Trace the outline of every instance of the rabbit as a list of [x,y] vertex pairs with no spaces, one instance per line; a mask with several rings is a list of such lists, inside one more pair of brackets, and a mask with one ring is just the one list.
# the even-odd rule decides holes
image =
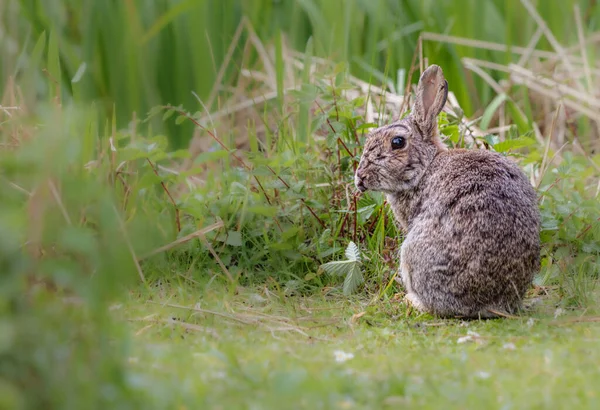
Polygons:
[[406,234],[400,250],[400,265],[397,279],[406,290],[405,301],[419,311],[443,318],[492,318],[515,314],[521,309],[524,296],[540,266],[540,214],[535,190],[519,167],[501,154],[483,149],[449,149],[438,136],[437,117],[447,101],[448,84],[439,65],[431,65],[421,75],[410,115],[398,121],[371,131],[365,142],[362,155],[354,176],[355,187],[362,192],[371,191],[384,193],[401,230]]

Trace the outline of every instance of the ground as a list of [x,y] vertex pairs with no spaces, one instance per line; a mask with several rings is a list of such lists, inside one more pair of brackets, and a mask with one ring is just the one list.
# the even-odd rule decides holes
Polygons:
[[139,386],[154,396],[157,404],[175,394],[180,400],[180,408],[249,409],[283,409],[462,408],[600,408],[600,326],[597,308],[557,309],[557,297],[552,294],[534,299],[533,306],[519,317],[482,321],[442,320],[408,311],[400,300],[382,302],[331,294],[307,297],[280,295],[264,288],[231,290],[210,286],[201,288],[182,286],[148,288],[131,294],[127,302],[112,306],[116,316],[126,318],[134,334],[129,361]]

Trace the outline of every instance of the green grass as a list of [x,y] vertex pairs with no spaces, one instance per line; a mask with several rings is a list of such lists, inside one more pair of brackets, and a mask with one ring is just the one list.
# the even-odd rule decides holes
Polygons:
[[[349,299],[336,295],[287,298],[260,288],[240,289],[235,296],[219,286],[190,287],[182,284],[135,292],[114,310],[117,318],[129,318],[134,335],[128,363],[142,387],[160,405],[182,408],[345,408],[352,409],[385,408],[597,408],[600,400],[597,389],[600,331],[598,324],[574,322],[582,314],[598,314],[598,293],[594,297],[589,310],[566,310],[556,318],[555,297],[546,297],[518,319],[478,321],[439,320],[406,312],[404,305],[398,301],[378,302],[370,305],[363,297]],[[336,350],[355,356],[343,362],[336,362]],[[165,304],[182,306],[173,309]]]

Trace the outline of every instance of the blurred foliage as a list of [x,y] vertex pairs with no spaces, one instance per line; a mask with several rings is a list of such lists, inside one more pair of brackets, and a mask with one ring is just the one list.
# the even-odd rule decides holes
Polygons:
[[97,407],[129,408],[139,399],[123,365],[127,343],[121,325],[115,325],[109,318],[108,304],[115,301],[136,276],[136,269],[128,246],[130,238],[123,230],[123,213],[117,209],[111,185],[107,183],[106,173],[86,171],[88,150],[94,151],[94,128],[86,112],[69,107],[61,110],[55,104],[41,108],[35,118],[21,119],[16,116],[3,122],[2,131],[13,129],[15,138],[34,121],[39,127],[32,138],[19,140],[19,147],[0,151],[0,267],[1,316],[0,379],[2,408],[88,408],[92,402]]
[[[0,63],[0,78],[14,76],[37,85],[28,96],[33,99],[48,92],[40,74],[31,76],[35,45],[42,34],[56,42],[60,54],[53,67],[63,75],[59,79],[49,66],[53,79],[60,81],[64,99],[71,96],[82,101],[96,101],[105,113],[111,114],[114,106],[118,125],[124,126],[135,111],[141,116],[154,106],[167,103],[182,105],[190,110],[202,109],[192,94],[192,90],[205,102],[214,87],[230,85],[240,71],[238,64],[251,34],[243,32],[238,40],[234,34],[245,17],[266,45],[281,33],[293,49],[304,50],[310,38],[316,55],[348,62],[352,73],[367,81],[386,82],[395,87],[403,84],[421,32],[427,31],[510,45],[525,46],[537,28],[519,0],[251,0],[159,0],[155,1],[87,0],[20,0],[1,3],[0,8],[4,29],[0,34],[3,59]],[[514,62],[514,56],[509,53],[425,41],[423,54],[442,66],[462,107],[469,116],[489,103],[494,96],[493,90],[481,79],[463,70],[460,58],[469,57],[503,63]],[[575,44],[577,39],[573,24],[565,24],[565,17],[572,22],[573,4],[580,4],[585,30],[597,30],[600,23],[600,8],[594,0],[539,1],[533,1],[553,33],[564,44]],[[188,124],[180,129],[169,126],[170,142],[177,148],[186,144],[192,134],[192,126]],[[218,73],[232,43],[233,63],[227,65],[222,83],[218,81]],[[543,38],[538,47],[552,49]],[[219,102],[214,101],[209,110],[214,110]],[[152,124],[159,129],[163,125],[157,121]],[[254,60],[260,57],[251,53]]]
[[591,158],[567,152],[561,164],[550,169],[540,189],[540,199],[543,221],[541,238],[545,246],[542,273],[539,278],[539,283],[560,283],[562,295],[567,304],[583,306],[590,302],[589,297],[594,288],[594,280],[600,278],[600,215],[598,201],[600,186],[598,175],[600,168],[600,154]]

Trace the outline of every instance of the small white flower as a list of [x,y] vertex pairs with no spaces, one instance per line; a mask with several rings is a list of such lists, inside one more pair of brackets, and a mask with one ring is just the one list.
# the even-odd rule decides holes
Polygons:
[[556,309],[554,313],[554,317],[555,319],[562,315],[563,313],[564,315],[564,310],[560,307]]
[[468,330],[466,336],[461,336],[463,337],[458,338],[457,343],[461,344],[464,343],[474,341],[478,341],[480,337],[478,333],[471,330]]
[[347,353],[343,351],[339,350],[335,350],[337,351],[334,351],[334,354],[336,362],[341,363],[351,359],[355,357],[354,356],[352,353]]
[[514,343],[508,342],[510,343],[506,343],[503,345],[503,349],[508,350],[516,350],[516,345],[515,347]]
[[532,327],[534,323],[534,319],[533,318],[529,318],[527,322],[527,326],[530,328]]

